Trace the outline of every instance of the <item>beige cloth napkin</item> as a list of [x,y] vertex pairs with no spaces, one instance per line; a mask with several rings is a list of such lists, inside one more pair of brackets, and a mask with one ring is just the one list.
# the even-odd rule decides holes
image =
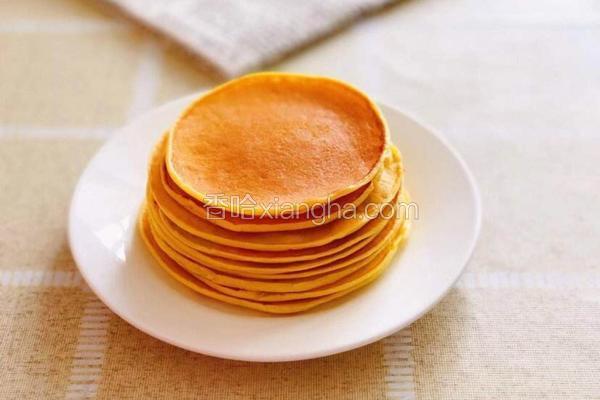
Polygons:
[[293,50],[337,29],[347,23],[368,12],[393,2],[393,0],[308,0],[303,1],[285,0],[223,0],[219,1],[203,0],[107,0],[149,27],[164,34],[214,65],[220,72],[227,76],[234,76],[265,65],[280,58]]

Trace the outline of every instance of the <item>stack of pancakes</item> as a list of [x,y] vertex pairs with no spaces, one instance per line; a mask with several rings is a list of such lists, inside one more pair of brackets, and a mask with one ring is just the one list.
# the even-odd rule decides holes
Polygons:
[[363,93],[341,82],[326,78],[274,73],[252,74],[229,82],[204,95],[188,107],[156,146],[150,165],[146,201],[139,220],[142,236],[155,259],[173,277],[198,293],[224,302],[270,313],[290,313],[303,311],[343,296],[371,282],[380,275],[407,234],[410,225],[397,205],[407,200],[403,185],[403,171],[399,151],[390,143],[386,123],[378,109]]

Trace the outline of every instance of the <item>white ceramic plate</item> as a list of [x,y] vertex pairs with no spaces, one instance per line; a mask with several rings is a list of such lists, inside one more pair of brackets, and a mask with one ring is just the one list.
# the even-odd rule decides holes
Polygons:
[[406,184],[419,209],[419,219],[413,222],[413,230],[405,249],[397,255],[387,271],[376,282],[348,297],[304,314],[285,316],[271,316],[222,304],[198,295],[172,279],[153,261],[138,235],[136,218],[144,193],[148,159],[153,146],[161,135],[193,97],[187,97],[169,103],[135,120],[116,133],[94,157],[82,175],[74,193],[70,210],[69,239],[75,261],[89,286],[110,309],[135,327],[161,340],[189,350],[223,358],[253,361],[285,361],[313,358],[341,352],[374,342],[408,325],[421,316],[440,300],[457,279],[471,255],[480,227],[480,205],[478,193],[471,174],[462,160],[439,136],[413,119],[389,106],[380,105],[389,123],[393,141],[402,152],[406,173]]

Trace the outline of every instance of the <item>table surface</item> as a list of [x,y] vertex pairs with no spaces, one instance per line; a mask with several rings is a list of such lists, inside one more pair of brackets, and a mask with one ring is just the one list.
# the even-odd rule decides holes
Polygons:
[[115,398],[319,398],[518,399],[525,398],[600,399],[600,3],[594,0],[546,1],[407,0],[308,48],[272,68],[278,70],[325,74],[347,80],[382,100],[414,114],[444,134],[471,166],[481,191],[484,211],[482,233],[475,254],[460,282],[434,310],[408,328],[387,339],[355,351],[316,360],[278,364],[255,364],[222,360],[182,351],[145,335],[110,313],[83,285],[69,252],[66,235],[66,218],[71,191],[87,161],[116,127],[158,104],[218,83],[184,52],[90,1],[71,0],[0,2],[0,365],[0,398]]

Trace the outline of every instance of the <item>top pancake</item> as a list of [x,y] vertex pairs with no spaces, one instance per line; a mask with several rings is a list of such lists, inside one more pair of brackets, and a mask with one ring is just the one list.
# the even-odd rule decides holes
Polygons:
[[[376,106],[361,92],[343,83],[326,78],[276,73],[263,73],[245,76],[218,87],[194,102],[180,117],[170,132],[166,158],[166,165],[170,176],[179,187],[191,196],[209,205],[219,205],[228,210],[248,214],[265,211],[274,216],[291,210],[288,206],[303,207],[325,203],[357,190],[371,180],[379,168],[388,139],[387,127]],[[235,206],[245,198],[244,207]]]

